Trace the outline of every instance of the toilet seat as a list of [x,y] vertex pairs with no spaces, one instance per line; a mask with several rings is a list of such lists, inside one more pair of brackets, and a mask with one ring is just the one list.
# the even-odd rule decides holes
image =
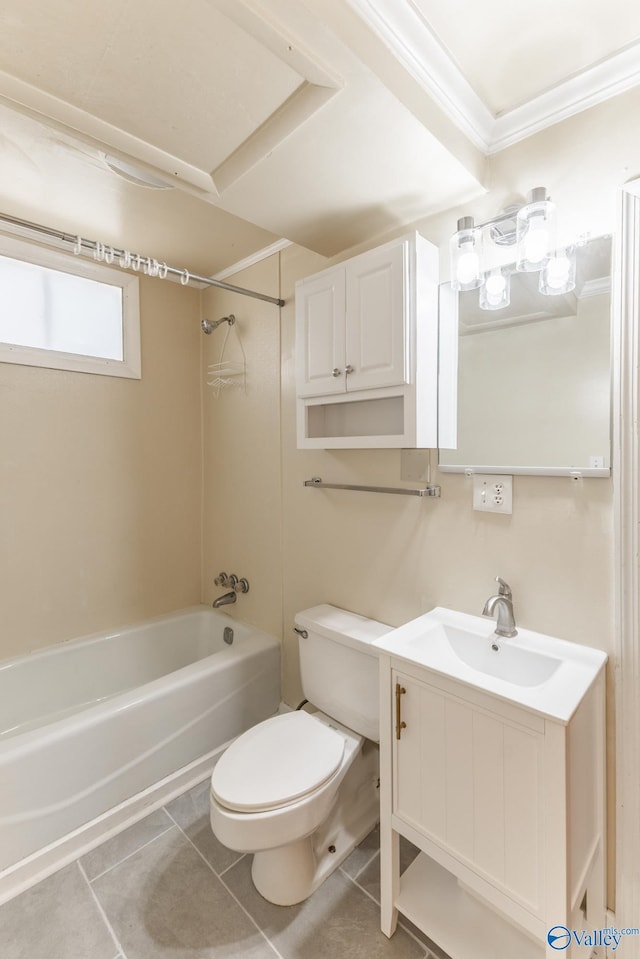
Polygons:
[[214,768],[211,786],[213,797],[227,809],[242,812],[268,811],[297,801],[320,787],[335,774],[342,761],[345,748],[345,738],[338,731],[304,711],[295,711],[270,718],[246,732],[230,745]]

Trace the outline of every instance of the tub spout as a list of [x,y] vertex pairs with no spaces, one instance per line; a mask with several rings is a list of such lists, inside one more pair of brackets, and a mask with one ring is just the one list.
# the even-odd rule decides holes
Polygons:
[[226,605],[235,603],[237,600],[237,595],[235,591],[231,591],[222,595],[213,601],[212,607],[216,609]]

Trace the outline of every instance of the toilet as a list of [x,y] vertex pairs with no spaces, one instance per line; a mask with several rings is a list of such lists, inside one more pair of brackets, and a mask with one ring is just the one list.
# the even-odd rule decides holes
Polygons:
[[253,853],[252,878],[257,891],[267,900],[278,905],[290,905],[306,900],[376,824],[379,818],[378,744],[379,732],[378,652],[373,642],[390,631],[391,627],[324,603],[296,614],[303,692],[310,704],[305,709],[279,714],[249,729],[229,746],[215,766],[211,780],[210,808],[212,830],[222,844],[241,853]]

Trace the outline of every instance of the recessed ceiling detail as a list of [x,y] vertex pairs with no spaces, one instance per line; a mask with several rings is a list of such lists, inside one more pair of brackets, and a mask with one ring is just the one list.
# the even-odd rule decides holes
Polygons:
[[[0,202],[9,214],[132,247],[141,246],[160,259],[176,261],[184,254],[203,273],[222,269],[282,237],[330,256],[454,206],[465,204],[485,192],[489,154],[640,82],[640,12],[623,0],[564,0],[559,13],[553,0],[542,0],[534,15],[520,3],[424,0],[184,0],[178,7],[167,0],[90,0],[14,0],[0,16]],[[115,177],[104,166],[105,153],[162,184],[180,189],[151,191]],[[211,237],[198,252],[195,239]]]
[[98,27],[79,16],[75,0],[64,0],[57,5],[55,22],[68,24],[72,42],[51,42],[56,31],[40,0],[23,0],[10,30],[0,35],[0,93],[7,102],[49,120],[122,157],[130,156],[200,193],[216,195],[272,150],[340,90],[340,82],[237,1],[185,0],[170,21],[158,13],[157,0],[140,0],[135,4],[110,3],[101,8]]
[[433,0],[346,0],[351,7],[395,55],[400,63],[474,144],[488,154],[495,153],[551,125],[640,84],[640,8],[629,7],[628,0],[568,0],[559,7],[556,0],[543,0],[524,17],[522,5],[490,0],[482,5],[456,0],[446,4]]
[[[102,5],[95,19],[74,0],[59,0],[54,15],[47,0],[21,0],[0,39],[0,102],[58,131],[60,142],[91,164],[105,153],[228,213],[328,256],[475,195],[482,190],[477,169],[469,169],[441,135],[415,116],[333,31],[325,17],[325,5],[292,0],[186,0],[167,17],[157,0],[140,0],[133,6],[121,0]],[[81,221],[87,217],[86,204],[79,213]],[[97,223],[91,234],[105,234]],[[41,170],[42,179],[50,179],[53,173]]]

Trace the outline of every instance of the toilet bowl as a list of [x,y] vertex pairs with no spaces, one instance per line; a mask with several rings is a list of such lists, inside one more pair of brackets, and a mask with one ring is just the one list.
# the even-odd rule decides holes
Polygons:
[[378,751],[376,746],[322,714],[297,711],[274,717],[252,728],[249,740],[243,743],[246,734],[229,747],[212,774],[210,805],[212,830],[223,845],[240,852],[253,852],[252,877],[254,884],[263,897],[279,905],[290,905],[306,899],[377,823],[378,815]]
[[372,829],[379,819],[378,758],[378,663],[374,640],[388,631],[389,627],[325,604],[296,615],[305,648],[301,658],[304,689],[313,688],[316,697],[314,706],[330,703],[331,716],[319,709],[312,712],[299,710],[275,716],[250,729],[229,746],[216,765],[211,778],[210,809],[212,830],[222,844],[238,852],[253,853],[252,880],[263,898],[278,905],[291,905],[305,900]]

